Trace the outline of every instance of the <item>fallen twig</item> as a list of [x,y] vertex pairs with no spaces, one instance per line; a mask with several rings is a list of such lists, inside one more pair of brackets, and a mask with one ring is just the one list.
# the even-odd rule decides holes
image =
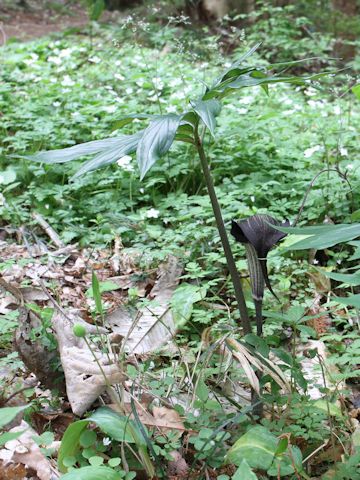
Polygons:
[[65,246],[64,244],[58,235],[55,231],[49,224],[39,213],[35,212],[34,211],[33,216],[33,217],[39,224],[42,227],[49,237],[58,248],[62,248]]

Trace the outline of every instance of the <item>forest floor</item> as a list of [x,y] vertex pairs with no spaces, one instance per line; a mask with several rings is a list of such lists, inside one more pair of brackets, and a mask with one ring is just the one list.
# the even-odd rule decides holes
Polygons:
[[[25,8],[19,5],[5,0],[4,4],[0,5],[0,45],[4,45],[8,41],[13,38],[23,41],[27,41],[53,33],[66,31],[72,29],[82,28],[86,27],[89,22],[89,18],[86,10],[83,5],[76,2],[69,3],[64,0],[59,1],[55,3],[44,2],[43,0],[37,1],[27,1]],[[101,14],[100,23],[111,19],[119,15],[119,12],[113,12],[105,11]]]

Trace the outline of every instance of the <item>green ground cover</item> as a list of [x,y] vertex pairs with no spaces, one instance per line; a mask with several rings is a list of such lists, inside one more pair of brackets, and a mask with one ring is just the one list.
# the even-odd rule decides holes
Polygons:
[[[206,301],[194,304],[191,319],[178,334],[179,345],[190,347],[195,360],[204,328],[212,327],[218,340],[227,328],[237,329],[238,314],[201,167],[194,146],[176,143],[141,181],[135,155],[126,156],[105,168],[71,179],[87,159],[49,165],[28,161],[28,155],[119,135],[132,134],[148,124],[141,114],[180,113],[188,108],[189,101],[204,92],[203,82],[215,77],[265,36],[262,22],[237,42],[231,53],[221,54],[221,39],[209,34],[192,32],[171,22],[166,26],[129,17],[118,25],[98,26],[75,35],[58,35],[26,43],[10,42],[3,49],[0,74],[0,124],[2,139],[0,150],[0,212],[2,225],[17,229],[23,225],[36,237],[34,210],[42,215],[66,243],[78,243],[81,247],[112,248],[115,237],[120,237],[124,247],[139,253],[139,265],[145,269],[156,266],[170,254],[182,259],[185,280],[206,290]],[[207,135],[204,142],[219,202],[228,232],[232,221],[265,212],[279,221],[295,219],[312,178],[321,170],[329,169],[313,183],[298,227],[330,223],[348,224],[359,217],[359,151],[360,103],[350,89],[356,82],[356,70],[352,69],[302,85],[270,85],[268,94],[259,86],[244,89],[224,100],[214,137]],[[285,418],[278,414],[288,398],[284,395],[275,398],[279,390],[273,382],[268,394],[274,413],[253,430],[251,413],[227,414],[216,401],[215,377],[222,369],[219,357],[207,349],[199,361],[191,365],[198,376],[195,405],[199,415],[187,412],[185,427],[199,433],[190,439],[195,459],[218,469],[225,459],[238,467],[237,478],[309,478],[300,463],[324,441],[339,437],[345,445],[353,432],[341,412],[329,410],[340,393],[327,391],[328,403],[320,406],[298,391],[308,389],[297,358],[285,349],[287,329],[293,330],[293,343],[317,337],[315,330],[302,322],[309,317],[317,286],[308,279],[315,262],[330,272],[345,273],[356,266],[356,254],[347,240],[336,242],[309,262],[308,251],[277,249],[269,253],[268,264],[272,286],[280,298],[280,304],[266,291],[264,340],[248,339],[266,355],[271,347],[284,363],[283,370],[292,373],[292,403]],[[357,376],[358,318],[353,304],[344,312],[334,300],[327,308],[334,321],[327,338],[333,364],[341,366],[334,383]],[[329,43],[302,42],[293,52],[299,57],[284,58],[296,42],[282,20],[288,36],[266,36],[266,43],[278,46],[281,62],[314,55],[329,57]],[[343,448],[350,460],[342,464],[338,458],[320,463],[312,478],[318,478],[336,463],[336,476],[320,478],[355,479],[359,472],[354,443]],[[254,448],[275,443],[264,472],[254,476],[261,466],[250,454],[242,453],[242,435],[249,435]],[[152,436],[152,458],[170,459],[169,452],[179,448],[179,438],[163,438]],[[161,382],[161,376],[172,372],[171,358],[166,366],[157,365],[159,376],[156,380],[146,376],[150,365],[144,364],[140,373],[154,392],[161,398],[169,388]],[[339,278],[331,287],[337,296],[357,292],[359,282]],[[278,445],[276,437],[284,432],[293,434],[293,450],[278,470],[279,459],[289,444]],[[277,54],[264,43],[251,58],[251,63],[265,64]],[[243,245],[231,242],[239,271],[246,277],[247,269]],[[17,319],[9,318],[0,333],[2,344],[8,344]],[[304,75],[319,68],[319,62],[309,61],[296,74]],[[250,314],[254,315],[249,282],[244,280],[245,295]],[[66,466],[100,466],[83,458]],[[227,309],[208,309],[205,304],[221,302]],[[346,356],[341,334],[351,339]],[[122,125],[122,117],[137,114],[132,122]],[[98,445],[96,437],[88,444],[83,439],[83,449]],[[329,61],[320,66],[323,71],[337,68]],[[230,435],[223,425],[232,419]],[[123,473],[113,460],[108,466]],[[98,425],[111,438],[101,420]],[[109,455],[117,460],[118,449]],[[220,480],[231,478],[224,472]]]

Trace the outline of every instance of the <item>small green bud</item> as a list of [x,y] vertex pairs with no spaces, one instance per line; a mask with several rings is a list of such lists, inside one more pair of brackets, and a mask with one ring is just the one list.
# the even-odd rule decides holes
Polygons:
[[80,337],[82,338],[86,336],[86,330],[84,326],[80,324],[75,324],[73,327],[73,332],[76,337]]

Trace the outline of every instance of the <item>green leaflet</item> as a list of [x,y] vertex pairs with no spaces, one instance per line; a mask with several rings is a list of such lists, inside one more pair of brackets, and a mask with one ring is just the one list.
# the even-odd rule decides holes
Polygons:
[[105,8],[105,1],[103,0],[95,0],[95,1],[92,7],[90,15],[90,20],[95,21],[97,21],[100,17],[102,13]]
[[353,86],[351,89],[354,94],[357,98],[359,101],[360,99],[360,84],[356,84],[358,85]]
[[[127,417],[116,412],[108,407],[101,407],[89,417],[89,420],[95,422],[102,431],[115,440],[120,441],[125,441],[128,443],[136,443],[134,438],[130,431],[129,426],[130,424],[132,429],[136,432],[139,439],[143,439],[143,438],[135,422]],[[147,446],[143,441],[140,446]]]
[[179,328],[186,324],[191,316],[193,308],[193,304],[205,298],[206,294],[206,288],[202,288],[198,286],[189,284],[184,282],[175,290],[171,299],[171,308],[173,316],[175,327]]
[[89,466],[78,469],[76,469],[62,476],[61,478],[67,480],[120,480],[124,478],[123,475],[108,467],[104,466]]
[[121,141],[118,142],[115,147],[101,153],[88,161],[78,170],[74,176],[70,179],[71,181],[80,176],[90,171],[105,167],[116,161],[122,157],[129,154],[133,153],[136,149],[139,142],[143,134],[143,130],[142,130],[132,135],[126,135],[122,136]]
[[122,136],[103,139],[84,143],[63,149],[59,149],[41,152],[29,156],[21,157],[34,161],[47,164],[60,163],[65,163],[84,156],[101,152],[114,148],[119,147],[129,135],[122,135]]
[[136,154],[140,172],[140,179],[143,179],[145,175],[156,161],[167,153],[171,146],[174,140],[176,132],[182,119],[182,116],[171,114],[167,114],[159,117],[153,120],[145,130],[138,144]]
[[246,67],[240,70],[239,67],[243,61],[254,53],[261,44],[262,43],[258,43],[237,60],[226,70],[213,81],[211,88],[212,89],[226,79],[247,71],[253,70],[255,67]]
[[306,238],[287,247],[287,250],[307,249],[309,248],[322,249],[330,247],[340,243],[352,240],[360,236],[360,223],[355,224],[349,224],[329,225],[291,228],[293,227],[274,227],[281,231],[293,234],[311,235],[311,237]]
[[191,100],[190,103],[194,110],[200,117],[213,136],[214,136],[214,130],[216,125],[216,121],[215,117],[220,114],[221,108],[221,103],[218,99],[214,98],[215,99],[203,100],[197,100],[195,101]]
[[336,299],[334,299],[337,303],[347,305],[352,306],[358,309],[360,309],[360,294],[355,294],[357,295],[352,295],[348,297],[336,297]]
[[[237,466],[241,465],[243,460],[245,459],[250,468],[265,470],[271,476],[277,476],[279,463],[280,461],[280,475],[288,475],[294,472],[291,459],[288,455],[275,456],[278,448],[279,440],[268,430],[262,426],[257,426],[252,428],[235,442],[228,452],[225,459],[226,463],[232,463]],[[301,469],[302,456],[300,450],[296,447],[291,447],[293,457],[297,468]]]
[[21,436],[27,429],[24,430],[15,432],[7,432],[0,434],[0,446],[2,446],[9,441],[17,438]]
[[28,407],[30,405],[22,405],[24,406],[14,407],[5,407],[0,409],[0,428],[4,427],[4,426],[12,421],[16,416],[19,413]]
[[325,270],[314,267],[315,269],[329,278],[349,285],[360,285],[360,271],[356,272],[352,274],[344,274],[338,273],[328,272]]
[[257,480],[257,476],[256,475],[251,469],[249,465],[245,459],[244,459],[235,473],[232,477],[232,480]]
[[306,81],[316,79],[330,74],[332,72],[328,72],[302,77],[294,76],[288,77],[276,75],[268,75],[264,71],[256,70],[252,70],[250,74],[248,69],[248,72],[240,74],[239,76],[224,80],[203,96],[203,100],[209,99],[215,97],[222,98],[231,93],[232,89],[237,89],[259,85],[264,87],[272,83],[287,83],[304,84]]
[[80,437],[82,433],[90,422],[89,420],[80,420],[71,424],[66,430],[62,439],[58,455],[58,467],[61,473],[67,473],[67,468],[63,462],[65,457],[74,456],[79,447],[79,443]]

